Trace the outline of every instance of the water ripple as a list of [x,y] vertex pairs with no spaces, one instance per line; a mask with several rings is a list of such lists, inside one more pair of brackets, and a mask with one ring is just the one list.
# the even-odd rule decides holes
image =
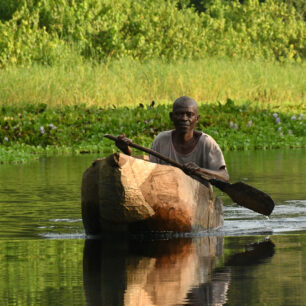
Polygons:
[[225,235],[245,235],[254,234],[277,233],[282,233],[296,231],[306,231],[306,200],[289,200],[282,203],[277,203],[273,212],[269,218],[256,213],[248,209],[241,207],[232,205],[230,206],[225,206],[224,213],[225,222],[222,231]]

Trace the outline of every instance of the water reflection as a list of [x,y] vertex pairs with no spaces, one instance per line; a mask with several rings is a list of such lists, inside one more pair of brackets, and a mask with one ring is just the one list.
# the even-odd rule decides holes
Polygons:
[[232,267],[238,265],[249,265],[259,264],[274,254],[274,245],[270,240],[249,246],[247,251],[224,257],[223,250],[224,237],[208,236],[194,239],[181,239],[148,241],[120,240],[113,241],[107,240],[85,240],[83,263],[84,286],[87,305],[179,305],[223,305],[227,300],[227,293],[230,283]]

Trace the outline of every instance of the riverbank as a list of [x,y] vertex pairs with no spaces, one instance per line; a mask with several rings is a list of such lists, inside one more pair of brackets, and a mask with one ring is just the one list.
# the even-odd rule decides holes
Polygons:
[[[141,104],[136,107],[127,106],[116,108],[80,105],[50,107],[45,104],[18,106],[1,106],[0,129],[0,162],[22,162],[32,158],[37,158],[43,154],[52,155],[98,153],[104,156],[113,152],[117,149],[111,141],[102,136],[107,133],[115,135],[124,133],[136,143],[148,147],[159,132],[173,128],[168,115],[171,110],[171,104],[159,104],[157,100],[154,104]],[[223,150],[246,150],[286,148],[297,148],[306,147],[305,124],[305,113],[306,109],[304,104],[294,104],[290,106],[264,107],[263,104],[245,102],[236,103],[228,98],[227,103],[200,103],[199,112],[201,117],[197,128],[213,136]]]
[[53,66],[34,65],[27,67],[10,67],[4,70],[0,70],[0,105],[23,106],[27,104],[36,104],[44,103],[51,107],[60,106],[85,104],[89,106],[94,105],[105,107],[122,106],[136,107],[140,103],[148,103],[154,100],[160,103],[168,104],[179,96],[184,95],[189,95],[199,102],[205,103],[215,101],[225,102],[228,97],[236,102],[247,101],[266,103],[273,106],[298,104],[305,103],[306,71],[306,66],[304,61],[300,63],[282,63],[270,61],[208,57],[200,60],[183,60],[172,62],[168,62],[161,60],[150,60],[143,62],[126,58],[106,63],[97,64],[89,61],[85,63],[80,62]]

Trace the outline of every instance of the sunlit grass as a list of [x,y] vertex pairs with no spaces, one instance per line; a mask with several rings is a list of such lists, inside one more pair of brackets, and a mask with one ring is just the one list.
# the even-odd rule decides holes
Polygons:
[[213,58],[198,61],[189,60],[170,63],[154,60],[143,63],[127,59],[103,64],[81,63],[74,66],[61,66],[51,67],[35,66],[27,68],[12,68],[0,71],[0,105],[20,105],[45,103],[50,106],[63,105],[73,105],[83,103],[87,105],[112,106],[135,106],[141,103],[149,103],[153,100],[159,103],[170,103],[182,95],[188,95],[200,102],[225,102],[227,98],[244,102],[248,100],[254,102],[264,103],[274,106],[288,105],[305,103],[306,73],[306,67],[304,63],[284,64],[255,61],[220,59]]

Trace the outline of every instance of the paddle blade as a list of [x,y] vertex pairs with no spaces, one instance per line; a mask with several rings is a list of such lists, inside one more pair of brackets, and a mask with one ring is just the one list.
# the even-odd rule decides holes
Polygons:
[[227,185],[224,191],[230,196],[233,201],[239,205],[243,206],[261,214],[268,216],[272,213],[275,205],[271,197],[267,194],[249,185],[242,182],[238,182],[236,183]]

